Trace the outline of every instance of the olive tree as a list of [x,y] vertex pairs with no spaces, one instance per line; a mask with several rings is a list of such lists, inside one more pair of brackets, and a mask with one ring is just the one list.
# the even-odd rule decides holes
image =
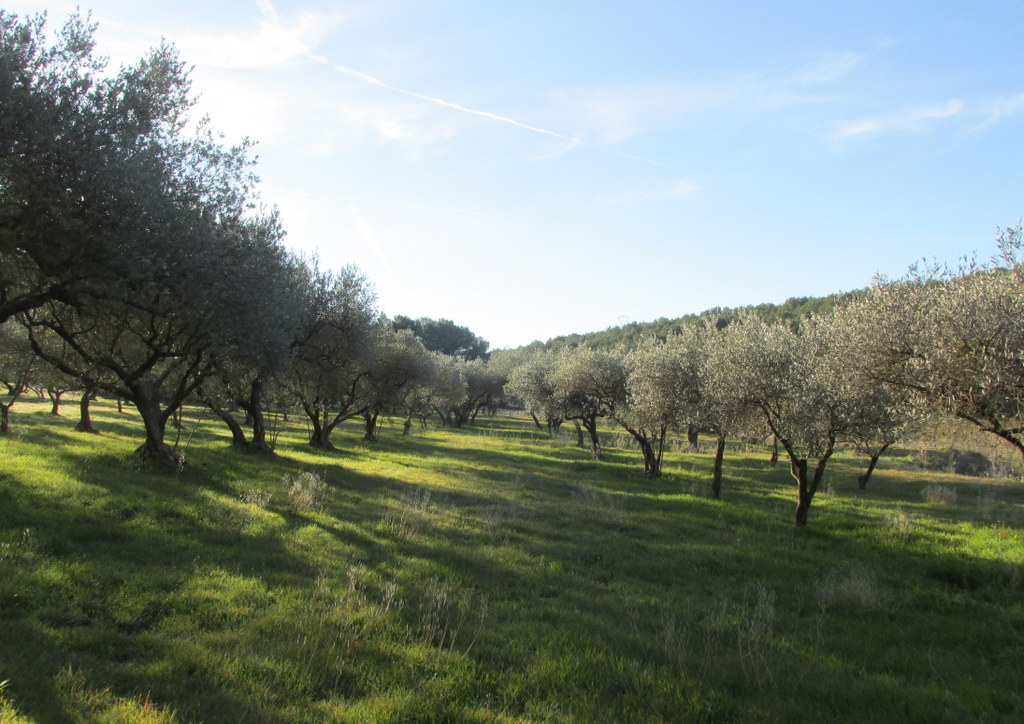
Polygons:
[[868,458],[867,466],[857,479],[859,489],[865,489],[880,459],[892,445],[905,438],[921,425],[923,418],[909,399],[906,391],[889,384],[868,382],[857,378],[849,389],[852,423],[846,435],[846,441],[852,444],[857,452]]
[[430,409],[437,413],[444,425],[454,426],[458,419],[457,410],[464,409],[469,399],[465,360],[437,352],[431,352],[434,370],[433,377],[425,399]]
[[675,346],[675,356],[680,369],[677,373],[677,387],[688,438],[694,430],[716,436],[716,445],[712,468],[710,494],[715,500],[721,497],[724,458],[728,436],[748,432],[760,432],[764,426],[746,399],[736,395],[736,388],[721,384],[721,378],[714,372],[719,364],[730,364],[728,348],[721,330],[709,320],[701,324],[687,325],[668,340]]
[[365,425],[365,439],[369,441],[377,440],[380,415],[401,406],[409,392],[429,382],[434,372],[434,364],[422,343],[408,330],[385,329],[382,333],[377,354],[368,374],[363,380],[363,396],[366,402],[366,408],[363,414]]
[[797,527],[806,525],[811,504],[823,478],[826,466],[848,426],[848,412],[842,392],[833,385],[833,372],[836,359],[832,352],[829,328],[813,317],[803,321],[798,330],[779,323],[769,325],[751,314],[743,314],[721,332],[721,347],[710,370],[710,382],[736,406],[750,409],[776,437],[789,458],[791,474],[797,484],[798,498],[795,520]]
[[853,301],[841,312],[849,325],[858,330],[862,341],[856,364],[872,379],[911,391],[927,410],[961,419],[1008,442],[1024,457],[1024,315],[1024,264],[1021,256],[1024,233],[1019,225],[998,232],[999,254],[989,265],[965,264],[954,270],[937,267],[913,269],[907,278],[894,282],[879,280],[862,298]]
[[[289,254],[275,240],[282,236],[274,215],[263,228],[265,246],[248,256],[244,287],[237,290],[231,310],[235,320],[230,333],[216,351],[214,374],[206,379],[201,390],[202,400],[231,430],[233,446],[246,451],[272,453],[273,441],[269,439],[266,415],[269,388],[278,386],[292,359],[292,346],[298,331],[305,287],[309,274],[300,260]],[[236,407],[244,412],[246,418],[240,422],[232,410]],[[246,434],[244,423],[249,424],[250,434]]]
[[[404,387],[395,407],[404,415],[403,430],[403,435],[409,435],[414,417],[418,418],[425,428],[428,417],[433,411],[433,403],[442,371],[438,369],[440,361],[444,356],[428,351],[423,360],[424,369],[422,378],[415,380]],[[458,379],[459,395],[464,391],[464,380]]]
[[560,427],[565,417],[565,410],[561,399],[557,396],[551,377],[558,364],[558,353],[544,350],[536,350],[523,357],[509,373],[504,390],[506,397],[517,399],[532,416],[537,427],[542,427],[538,418],[545,420],[548,435],[553,435]]
[[461,357],[442,355],[446,358],[438,370],[448,370],[449,379],[453,379],[451,371],[456,370],[464,386],[462,395],[441,395],[435,400],[434,408],[445,426],[459,428],[474,421],[481,410],[487,409],[493,412],[501,397],[504,385],[504,378],[490,367],[486,361],[479,358],[467,361]]
[[660,477],[667,433],[679,430],[690,417],[690,400],[686,394],[688,369],[685,358],[688,351],[676,335],[664,341],[650,337],[625,356],[624,363],[626,375],[625,398],[617,403],[612,410],[612,415],[636,441],[643,456],[645,475],[652,478]]
[[555,394],[564,411],[565,419],[576,421],[586,430],[589,435],[593,459],[603,459],[597,427],[599,418],[610,415],[618,402],[625,398],[626,376],[623,355],[619,352],[613,352],[585,347],[564,349],[557,357],[557,365],[550,377]]
[[289,389],[299,402],[311,425],[310,446],[331,449],[330,435],[341,422],[364,414],[369,403],[363,393],[363,382],[371,370],[385,321],[375,307],[375,294],[364,276],[353,267],[349,266],[336,273],[324,272],[313,266],[310,271],[299,327],[292,344],[294,357],[287,376]]
[[163,44],[134,65],[106,77],[104,63],[93,54],[93,27],[73,15],[53,44],[47,47],[42,18],[22,22],[0,12],[0,316],[19,315],[37,355],[91,389],[99,389],[131,401],[141,413],[146,438],[139,450],[144,457],[180,463],[179,457],[164,441],[164,425],[211,372],[215,348],[232,335],[235,292],[245,284],[245,261],[255,241],[252,193],[255,182],[247,144],[225,148],[205,123],[190,125],[189,77],[173,48]]
[[216,369],[217,354],[242,333],[235,314],[239,289],[246,288],[248,261],[264,247],[259,235],[247,233],[248,223],[209,218],[198,209],[190,213],[180,212],[175,225],[166,231],[173,242],[151,252],[159,261],[164,274],[148,282],[112,287],[104,297],[93,297],[74,307],[53,300],[18,315],[28,330],[33,349],[43,359],[65,373],[82,381],[84,388],[104,391],[134,403],[142,419],[145,439],[139,450],[141,457],[181,465],[182,459],[164,440],[166,423]]
[[864,332],[847,313],[847,308],[841,307],[823,321],[831,326],[835,357],[842,362],[833,366],[833,384],[841,387],[846,399],[848,426],[843,441],[851,444],[857,452],[868,458],[867,468],[858,476],[858,489],[865,489],[882,455],[894,444],[920,427],[924,421],[924,412],[914,398],[914,393],[909,389],[876,378],[857,362],[865,359],[864,346],[867,342]]
[[150,278],[157,263],[151,251],[167,244],[168,196],[181,196],[184,175],[198,181],[206,164],[222,168],[223,157],[209,139],[200,145],[210,154],[199,160],[195,141],[185,132],[190,100],[188,73],[171,46],[163,44],[134,64],[108,74],[105,60],[94,53],[94,27],[78,14],[72,15],[51,43],[47,37],[44,15],[23,20],[0,9],[0,321],[53,301],[77,307],[92,296],[106,297],[112,284],[123,285]]

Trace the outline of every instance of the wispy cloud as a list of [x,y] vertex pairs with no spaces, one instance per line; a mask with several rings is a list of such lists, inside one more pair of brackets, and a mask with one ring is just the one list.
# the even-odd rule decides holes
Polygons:
[[722,103],[727,94],[721,86],[687,86],[665,83],[648,83],[582,87],[557,91],[552,96],[552,103],[559,113],[581,128],[581,132],[604,144],[616,144],[653,130],[675,125],[682,120]]
[[976,124],[973,130],[978,131],[985,131],[1008,118],[1024,112],[1024,93],[997,98],[979,108],[980,122]]
[[730,122],[815,105],[827,104],[842,99],[833,87],[863,64],[865,58],[856,52],[830,54],[802,67],[731,74],[705,81],[690,83],[648,82],[572,88],[558,91],[552,95],[552,105],[580,128],[576,135],[597,138],[600,143],[617,144],[634,137],[662,130],[676,130],[685,125],[724,120]]
[[862,65],[865,57],[861,54],[850,52],[827,55],[817,62],[801,69],[796,75],[796,79],[804,83],[815,84],[832,83],[847,75]]
[[547,159],[560,156],[578,147],[589,147],[597,151],[667,168],[674,168],[658,160],[586,143],[581,137],[570,135],[495,113],[465,106],[442,98],[421,93],[393,85],[366,73],[337,63],[323,56],[313,55],[314,59],[340,73],[397,94],[458,112],[517,127],[528,131],[564,141],[569,142],[554,155],[548,154]]
[[951,99],[942,104],[922,106],[902,110],[890,115],[872,117],[843,121],[837,126],[833,134],[833,140],[842,140],[860,136],[873,135],[895,132],[919,132],[928,130],[933,122],[954,117],[964,112],[965,105],[960,99]]
[[644,201],[656,201],[687,197],[699,192],[703,188],[698,184],[689,180],[681,180],[667,187],[653,190],[631,192],[608,198],[603,202],[609,205],[621,205]]
[[[372,86],[409,98],[461,113],[501,123],[568,142],[570,149],[581,144],[581,139],[508,116],[468,106],[439,97],[397,86],[365,72],[343,65],[315,51],[325,35],[338,23],[339,17],[306,12],[289,21],[281,17],[270,0],[256,0],[262,17],[256,30],[230,32],[215,36],[205,35],[188,35],[180,42],[185,55],[200,65],[224,69],[255,69],[297,65],[311,61]],[[383,138],[396,141],[408,141],[419,135],[402,119],[408,117],[408,113],[396,113],[394,108],[378,104],[343,103],[335,105],[335,109],[352,125],[358,128],[370,128]]]

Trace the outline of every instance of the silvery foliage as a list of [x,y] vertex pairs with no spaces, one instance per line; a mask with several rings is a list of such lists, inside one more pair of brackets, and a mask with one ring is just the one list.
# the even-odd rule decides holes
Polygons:
[[617,409],[616,417],[630,427],[652,431],[662,429],[677,431],[703,416],[703,401],[700,392],[705,360],[705,349],[700,342],[700,330],[695,327],[687,327],[664,340],[649,337],[626,355],[625,364],[627,372],[626,389],[626,402]]
[[445,411],[455,408],[464,403],[468,397],[468,387],[464,360],[437,352],[433,352],[429,354],[433,361],[434,369],[434,378],[429,390],[429,405],[436,410]]
[[564,408],[561,399],[557,397],[552,379],[552,375],[558,364],[558,353],[545,350],[539,350],[522,359],[511,371],[505,389],[506,396],[517,399],[525,408],[540,418],[546,420],[559,420],[564,418]]
[[1004,439],[1023,451],[1024,415],[1024,266],[1021,261],[1023,231],[1020,224],[998,232],[999,254],[986,265],[966,260],[954,269],[934,264],[915,267],[905,279],[891,282],[880,278],[867,294],[842,312],[845,321],[860,337],[859,355],[853,360],[867,377],[911,391],[924,410],[956,416]]
[[768,324],[751,314],[742,314],[737,320],[721,331],[713,362],[709,367],[708,385],[721,396],[722,404],[735,411],[749,411],[776,435],[791,457],[798,459],[815,459],[830,454],[836,442],[848,430],[849,407],[841,386],[835,385],[837,361],[833,349],[830,325],[815,317],[804,320],[797,331],[782,323]]
[[611,414],[618,403],[625,399],[626,375],[623,354],[619,351],[599,350],[587,347],[567,348],[557,356],[557,365],[549,377],[555,397],[563,407],[566,419],[590,419]]

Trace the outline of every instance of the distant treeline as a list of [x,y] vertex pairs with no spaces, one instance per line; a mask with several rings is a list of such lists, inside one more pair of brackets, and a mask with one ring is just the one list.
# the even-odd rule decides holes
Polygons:
[[777,322],[792,323],[811,314],[830,314],[838,301],[857,294],[859,292],[844,292],[821,297],[791,297],[781,304],[765,303],[736,308],[724,307],[714,307],[699,313],[686,315],[672,319],[663,317],[649,322],[630,322],[623,325],[610,327],[602,331],[564,335],[553,338],[545,342],[530,343],[529,348],[557,349],[585,345],[599,349],[608,349],[619,346],[634,348],[642,339],[653,336],[664,339],[680,332],[684,326],[711,319],[718,328],[722,328],[734,321],[741,312],[751,312],[769,324]]

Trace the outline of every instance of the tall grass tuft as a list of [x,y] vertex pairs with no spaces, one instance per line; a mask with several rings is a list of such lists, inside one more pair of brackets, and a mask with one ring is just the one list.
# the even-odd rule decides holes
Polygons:
[[423,534],[429,527],[429,513],[431,509],[431,491],[426,488],[415,488],[400,498],[398,511],[385,516],[384,523],[398,538],[408,540]]
[[776,617],[776,594],[762,583],[758,582],[749,588],[744,599],[737,631],[737,641],[741,665],[746,676],[760,688],[773,684],[772,657]]
[[294,514],[302,514],[320,509],[322,495],[326,488],[326,484],[320,476],[312,472],[304,471],[286,477],[282,480],[288,488],[287,496],[288,506]]
[[896,508],[886,514],[883,520],[884,528],[892,538],[902,541],[906,541],[910,536],[913,530],[914,526],[913,520],[900,506],[896,506]]
[[951,486],[936,484],[931,484],[924,487],[921,494],[923,499],[929,504],[950,507],[956,504],[958,499],[958,494],[956,489]]
[[444,650],[453,650],[457,647],[466,654],[471,650],[483,628],[487,610],[487,600],[457,586],[454,582],[435,577],[428,580],[419,596],[416,635],[424,643]]

